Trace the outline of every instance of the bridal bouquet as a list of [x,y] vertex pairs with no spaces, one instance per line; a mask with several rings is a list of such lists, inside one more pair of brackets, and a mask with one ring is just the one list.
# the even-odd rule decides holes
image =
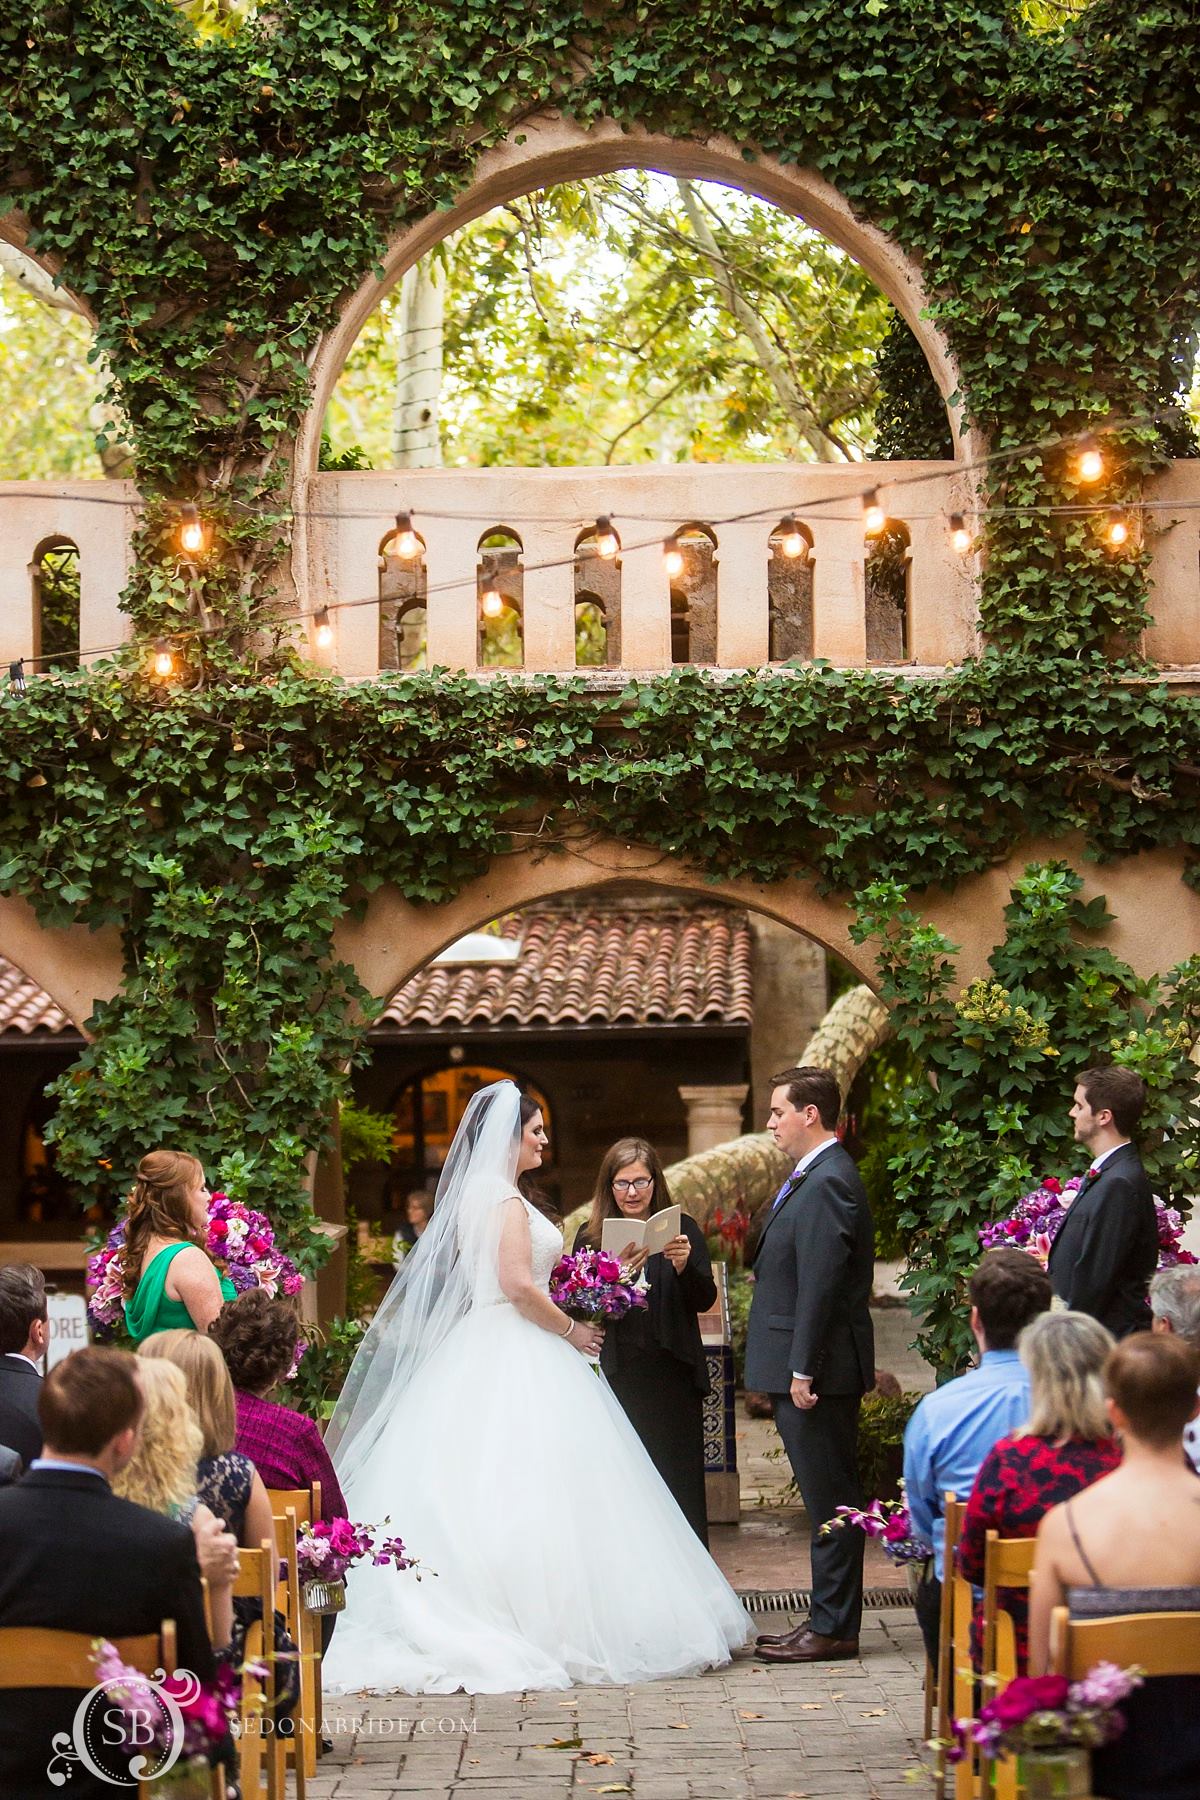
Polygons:
[[904,1500],[886,1501],[875,1499],[865,1511],[842,1505],[836,1508],[834,1517],[822,1524],[819,1535],[828,1535],[837,1530],[849,1527],[863,1530],[866,1535],[879,1540],[886,1556],[894,1563],[901,1564],[923,1561],[931,1554],[931,1546],[913,1533],[907,1505]]
[[972,1744],[985,1760],[1013,1754],[1026,1758],[1097,1748],[1120,1737],[1126,1723],[1116,1706],[1143,1682],[1138,1669],[1123,1670],[1113,1663],[1099,1662],[1074,1684],[1064,1676],[1017,1677],[980,1709],[978,1717],[954,1720],[954,1743],[947,1751],[949,1761],[961,1761]]
[[626,1275],[619,1260],[606,1252],[583,1248],[573,1254],[561,1257],[550,1274],[549,1297],[574,1320],[594,1322],[621,1318],[634,1309],[647,1307],[648,1302],[645,1287]]
[[[1021,1198],[1008,1216],[982,1228],[979,1234],[980,1248],[1015,1247],[1036,1256],[1045,1267],[1051,1246],[1082,1183],[1082,1177],[1073,1177],[1064,1183],[1052,1176],[1045,1176],[1037,1188]],[[1198,1260],[1193,1254],[1179,1247],[1184,1223],[1178,1211],[1167,1206],[1155,1195],[1159,1250],[1158,1267],[1162,1269]]]
[[[272,1294],[295,1295],[303,1286],[303,1277],[292,1261],[276,1246],[273,1229],[265,1216],[219,1191],[210,1197],[206,1251],[216,1265],[225,1272],[239,1293],[259,1285]],[[126,1223],[122,1218],[112,1228],[105,1246],[90,1258],[87,1265],[88,1317],[94,1336],[102,1340],[119,1334],[124,1325],[124,1300],[120,1272],[120,1253],[125,1245]]]

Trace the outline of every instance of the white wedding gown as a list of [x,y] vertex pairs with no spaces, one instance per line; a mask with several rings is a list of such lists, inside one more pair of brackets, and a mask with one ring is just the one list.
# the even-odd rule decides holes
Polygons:
[[[378,1524],[386,1517],[421,1565],[421,1574],[359,1564],[347,1578],[348,1601],[323,1666],[326,1691],[485,1692],[567,1688],[576,1683],[624,1684],[692,1674],[725,1663],[752,1633],[748,1615],[680,1512],[605,1380],[571,1344],[527,1320],[504,1300],[468,1310],[409,1384],[364,1464],[349,1472],[345,1498],[351,1519]],[[562,1235],[528,1202],[534,1280],[545,1288],[563,1245]]]

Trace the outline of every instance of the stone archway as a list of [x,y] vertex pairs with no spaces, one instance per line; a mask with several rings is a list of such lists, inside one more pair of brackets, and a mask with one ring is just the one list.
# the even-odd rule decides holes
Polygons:
[[947,409],[957,455],[979,453],[983,444],[963,428],[959,413],[949,400],[962,389],[955,357],[943,332],[924,315],[929,303],[919,266],[877,227],[857,217],[842,194],[814,171],[761,155],[748,162],[740,145],[719,135],[703,141],[624,127],[608,119],[585,126],[549,111],[522,122],[520,132],[485,152],[454,206],[431,215],[394,236],[382,258],[383,278],[367,277],[345,305],[336,326],[321,341],[312,363],[313,400],[297,443],[295,470],[300,483],[316,470],[325,409],[352,349],[369,316],[414,262],[453,232],[498,205],[548,186],[631,168],[645,168],[740,189],[799,217],[853,257],[903,316],[920,345]]

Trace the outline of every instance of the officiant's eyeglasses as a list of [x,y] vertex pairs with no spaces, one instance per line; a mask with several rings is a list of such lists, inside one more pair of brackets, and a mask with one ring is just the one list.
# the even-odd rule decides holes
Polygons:
[[632,1192],[640,1195],[653,1186],[653,1178],[641,1178],[614,1180],[611,1185],[614,1192]]

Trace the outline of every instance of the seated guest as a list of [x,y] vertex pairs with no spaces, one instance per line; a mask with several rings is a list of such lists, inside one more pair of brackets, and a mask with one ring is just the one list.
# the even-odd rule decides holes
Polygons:
[[237,1418],[236,1449],[250,1459],[269,1489],[309,1488],[315,1479],[321,1483],[323,1517],[328,1520],[345,1515],[345,1503],[329,1456],[314,1420],[269,1397],[291,1370],[301,1326],[291,1303],[254,1287],[225,1307],[208,1332],[222,1352],[234,1386]]
[[205,1331],[225,1301],[233,1299],[236,1291],[228,1277],[220,1274],[206,1252],[209,1193],[202,1164],[188,1153],[159,1149],[141,1158],[129,1202],[124,1249],[121,1254],[126,1325],[136,1344],[167,1328]]
[[[229,1645],[233,1629],[232,1581],[237,1569],[236,1538],[224,1531],[207,1506],[197,1499],[197,1466],[203,1447],[202,1433],[189,1403],[184,1375],[174,1364],[161,1359],[147,1359],[138,1371],[144,1409],[138,1443],[133,1456],[112,1482],[113,1491],[123,1498],[192,1527],[202,1571],[208,1577],[214,1646]],[[209,1568],[208,1539],[214,1535],[223,1540],[220,1569]]]
[[42,1447],[42,1430],[38,1414],[38,1398],[41,1386],[41,1363],[47,1347],[49,1334],[45,1281],[41,1271],[29,1264],[13,1264],[0,1269],[0,1444],[17,1453],[26,1466],[38,1456]]
[[[0,1492],[0,1628],[49,1628],[108,1638],[157,1633],[166,1617],[177,1623],[179,1665],[208,1683],[216,1669],[205,1625],[199,1567],[191,1530],[115,1496],[109,1484],[134,1454],[143,1409],[134,1358],[105,1348],[86,1348],[69,1355],[46,1375],[38,1402],[45,1447],[21,1482]],[[0,1791],[7,1800],[43,1800],[52,1789],[46,1774],[56,1732],[70,1738],[79,1689],[0,1691]],[[72,1768],[71,1795],[103,1800],[115,1790],[80,1766]]]
[[188,1400],[201,1432],[202,1441],[197,1470],[196,1493],[224,1523],[244,1548],[257,1548],[264,1538],[274,1540],[273,1517],[264,1484],[248,1457],[236,1450],[236,1408],[232,1383],[222,1355],[213,1341],[193,1331],[162,1331],[138,1347],[138,1359],[162,1358],[177,1365],[185,1379]]
[[[1200,1611],[1200,1499],[1194,1475],[1179,1451],[1182,1428],[1197,1413],[1200,1355],[1179,1336],[1139,1333],[1124,1339],[1107,1358],[1104,1371],[1108,1414],[1123,1444],[1120,1467],[1047,1513],[1039,1529],[1030,1601],[1030,1670],[1038,1675],[1047,1669],[1051,1611],[1065,1602],[1074,1618],[1092,1618],[1168,1611]],[[1092,1793],[1108,1800],[1193,1800],[1200,1791],[1200,1676],[1151,1677],[1121,1705],[1127,1730],[1116,1742],[1092,1752]]]
[[[1018,1355],[1030,1377],[1031,1401],[1028,1421],[993,1447],[982,1463],[967,1506],[959,1550],[959,1571],[978,1588],[983,1583],[987,1531],[995,1530],[1001,1538],[1033,1538],[1046,1511],[1114,1469],[1120,1463],[1120,1448],[1108,1422],[1101,1372],[1113,1342],[1112,1336],[1089,1315],[1064,1312],[1043,1314],[1025,1328],[1018,1341]],[[1013,1618],[1019,1673],[1026,1672],[1028,1605],[1025,1591],[1000,1589],[998,1603]],[[976,1661],[981,1651],[981,1605],[977,1610],[973,1636]]]
[[403,1211],[403,1222],[400,1228],[400,1237],[410,1247],[416,1243],[427,1227],[433,1211],[433,1200],[425,1189],[415,1189],[406,1196]]
[[[1152,1330],[1156,1333],[1175,1333],[1200,1351],[1200,1265],[1180,1264],[1156,1273],[1150,1288],[1150,1302],[1152,1314]],[[1200,1475],[1200,1422],[1193,1420],[1185,1426],[1183,1434],[1184,1451],[1193,1469]]]
[[1030,1383],[1014,1346],[1019,1333],[1037,1316],[1049,1310],[1052,1295],[1049,1278],[1035,1258],[1020,1250],[1001,1248],[985,1254],[969,1281],[970,1326],[981,1356],[977,1366],[924,1396],[909,1420],[904,1438],[904,1479],[914,1533],[933,1545],[933,1567],[922,1576],[914,1602],[930,1660],[937,1662],[944,1546],[943,1496],[948,1489],[966,1500],[987,1452],[1030,1415]]

